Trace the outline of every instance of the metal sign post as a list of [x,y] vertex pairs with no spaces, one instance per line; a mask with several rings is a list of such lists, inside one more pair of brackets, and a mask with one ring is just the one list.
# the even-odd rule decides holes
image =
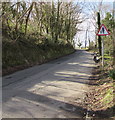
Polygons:
[[102,37],[102,67],[104,67],[104,39]]
[[[97,34],[99,36],[103,36],[110,35],[109,31],[107,29],[104,24],[102,24]],[[102,66],[104,69],[104,39],[102,37]]]

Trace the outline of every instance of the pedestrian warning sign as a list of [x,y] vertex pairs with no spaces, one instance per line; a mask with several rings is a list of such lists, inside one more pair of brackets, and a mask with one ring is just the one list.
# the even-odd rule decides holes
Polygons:
[[109,31],[107,29],[104,24],[102,24],[97,34],[99,36],[103,36],[110,35]]

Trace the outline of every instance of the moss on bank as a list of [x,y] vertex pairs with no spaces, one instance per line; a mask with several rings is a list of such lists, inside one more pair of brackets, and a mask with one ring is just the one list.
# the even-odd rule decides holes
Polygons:
[[[26,41],[22,41],[22,40],[14,42],[12,41],[7,41],[3,40],[2,47],[2,61],[3,75],[14,72],[15,71],[22,69],[26,67],[32,66],[37,64],[41,64],[43,63],[51,60],[71,53],[75,51],[73,47],[74,46],[72,46],[68,44],[64,45],[65,44],[42,44],[37,45],[32,43],[33,42]],[[17,66],[17,69],[12,69],[15,68],[16,68]]]

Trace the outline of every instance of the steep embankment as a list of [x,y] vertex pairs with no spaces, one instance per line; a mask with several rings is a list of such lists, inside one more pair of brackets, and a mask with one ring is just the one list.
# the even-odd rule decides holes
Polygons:
[[3,75],[9,74],[18,70],[20,70],[37,64],[41,64],[51,60],[71,53],[75,51],[73,47],[71,45],[67,44],[66,45],[60,44],[42,44],[37,45],[32,43],[32,42],[20,40],[21,41],[12,42],[7,40],[3,40],[2,46],[2,50],[3,56],[2,54],[3,70]]

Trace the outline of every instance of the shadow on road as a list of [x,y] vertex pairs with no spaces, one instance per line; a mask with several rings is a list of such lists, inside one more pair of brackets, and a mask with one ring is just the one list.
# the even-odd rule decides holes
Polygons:
[[[61,101],[45,96],[39,94],[35,94],[28,91],[24,91],[23,94],[21,94],[17,96],[18,100],[25,101],[30,101],[30,103],[35,104],[37,106],[43,105],[42,108],[43,106],[45,110],[46,109],[48,108],[44,106],[48,106],[49,107],[54,111],[56,110],[55,105],[55,103],[58,108],[62,110],[68,112],[68,116],[70,114],[76,115],[78,116],[79,114],[79,120],[86,120],[86,115],[88,110],[89,117],[91,117],[92,119],[90,120],[103,120],[101,119],[108,120],[114,120],[111,118],[109,118],[113,116],[113,108],[108,109],[104,111],[89,111],[88,108],[84,108],[80,106],[74,105],[76,104],[72,104],[65,102]],[[14,110],[13,111],[14,115],[16,113],[14,112],[19,112],[20,111],[20,109],[19,110],[17,109],[19,107],[20,108],[20,104],[19,106],[17,102],[17,108],[15,109],[13,110],[12,105],[12,103],[9,110],[10,111]],[[29,112],[25,107],[22,111],[23,111],[25,108],[27,113],[28,112],[31,115],[32,114],[30,110]],[[37,105],[37,103],[41,103],[39,104]],[[25,95],[26,93],[26,97]],[[95,118],[94,116],[95,114]],[[15,99],[14,100],[15,102]],[[92,117],[93,115],[93,118]]]
[[[85,90],[84,85],[98,85],[90,82],[93,79],[89,79],[91,76],[91,72],[94,67],[94,63],[89,61],[92,61],[92,57],[86,57],[90,54],[86,52],[78,55],[79,59],[76,59],[76,53],[69,56],[68,58],[66,56],[65,58],[47,63],[46,67],[42,68],[43,72],[46,69],[48,69],[40,76],[38,76],[39,66],[33,73],[33,78],[32,75],[27,78],[18,73],[18,76],[20,76],[25,79],[22,83],[20,82],[6,86],[3,91],[3,99],[5,103],[7,103],[9,99],[11,103],[8,104],[8,110],[6,105],[7,112],[11,112],[11,110],[14,114],[16,113],[21,111],[19,110],[25,111],[32,116],[33,116],[32,110],[30,109],[34,109],[36,108],[31,108],[29,105],[24,107],[25,106],[21,106],[22,101],[23,102],[28,102],[31,104],[35,105],[35,107],[37,107],[41,106],[44,110],[49,109],[53,111],[59,110],[68,112],[68,116],[71,114],[75,115],[80,117],[79,120],[85,117],[88,111],[90,116],[93,116],[95,113],[95,120],[96,120],[96,117],[103,118],[107,118],[107,120],[109,120],[109,117],[113,116],[113,114],[107,114],[108,110],[104,111],[89,111],[88,105],[82,106],[78,104],[76,104],[66,100],[68,98],[74,93],[76,92],[80,93],[76,95],[78,95],[82,94],[88,90]],[[54,68],[50,68],[51,63],[52,64],[56,64]],[[6,100],[6,96],[6,92],[10,92]],[[67,93],[71,95],[70,96],[63,96]],[[70,60],[70,56],[74,58],[71,62]],[[14,96],[12,92],[16,91],[17,91]],[[66,63],[62,63],[64,62],[66,58],[67,58]],[[15,104],[16,108],[14,108],[13,104]],[[60,95],[56,98],[55,95]],[[93,80],[98,80],[94,78]],[[16,85],[21,87],[16,87]],[[23,85],[24,86],[26,87],[24,89]],[[36,90],[37,91],[39,92],[37,94]],[[31,81],[30,79],[29,77],[31,77]],[[62,95],[62,91],[64,92]],[[49,68],[45,68],[48,67],[50,67]],[[49,87],[50,89],[47,88]],[[85,104],[85,99],[84,102]]]

